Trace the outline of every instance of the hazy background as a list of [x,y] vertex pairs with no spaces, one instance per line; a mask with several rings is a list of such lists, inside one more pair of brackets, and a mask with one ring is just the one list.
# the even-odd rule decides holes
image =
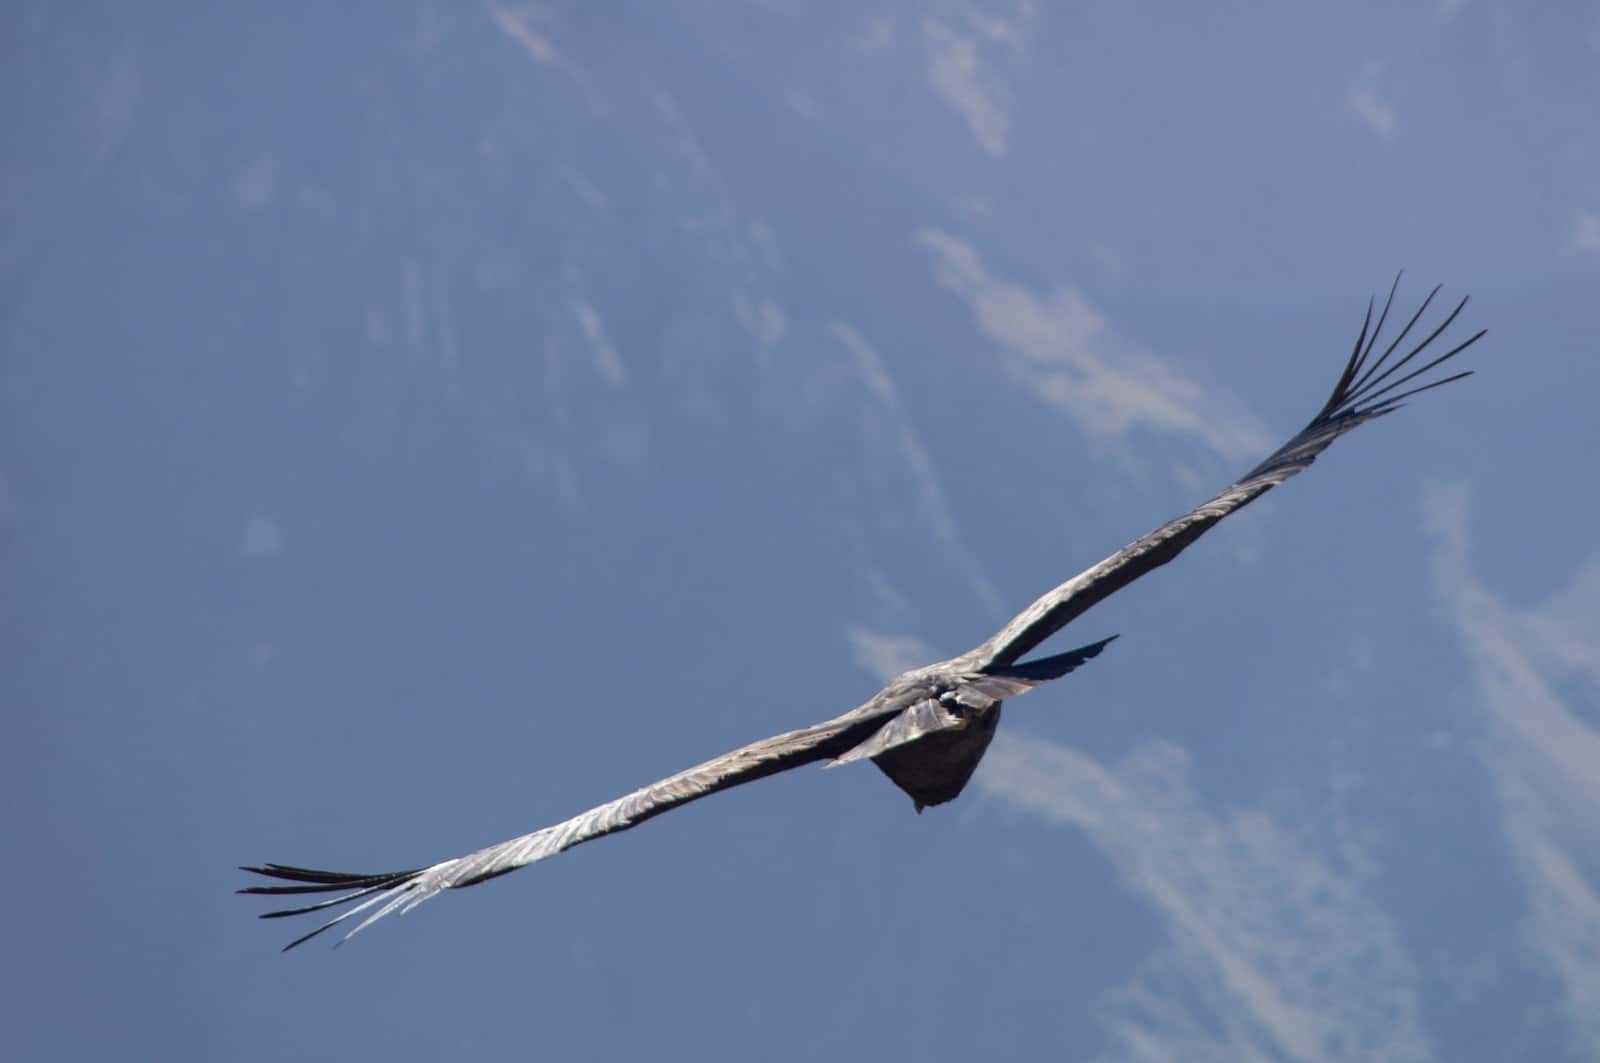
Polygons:
[[[1596,316],[1600,260],[1600,9],[1591,4],[1442,3],[1264,6],[737,2],[649,4],[7,5],[0,47],[0,742],[4,1036],[12,1059],[588,1059],[1576,1060],[1600,1057],[1600,586]],[[847,710],[897,668],[966,650],[1047,587],[1212,493],[1302,424],[1326,397],[1372,293],[1404,266],[1407,312],[1434,282],[1474,296],[1457,334],[1488,326],[1473,377],[1339,443],[1313,471],[1217,529],[1180,561],[1080,619],[1052,648],[1124,634],[1092,667],[1010,707],[1001,738],[963,801],[922,815],[875,770],[803,771],[720,797],[385,924],[342,949],[276,950],[306,926],[259,922],[235,863],[273,860],[367,871],[424,864],[549,823],[738,744]]]

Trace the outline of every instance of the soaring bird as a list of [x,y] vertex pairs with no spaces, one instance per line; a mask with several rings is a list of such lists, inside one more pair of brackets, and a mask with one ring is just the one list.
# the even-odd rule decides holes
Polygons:
[[1371,299],[1353,350],[1327,402],[1301,431],[1225,490],[1189,512],[1166,523],[1041,596],[980,645],[958,656],[901,674],[862,705],[830,720],[754,742],[532,833],[421,868],[377,874],[342,873],[272,863],[240,869],[289,884],[255,885],[238,892],[270,895],[339,894],[310,904],[264,913],[262,919],[293,916],[353,905],[284,947],[290,949],[364,912],[367,916],[345,935],[346,939],[390,913],[406,912],[443,891],[475,885],[600,837],[621,831],[707,795],[820,760],[835,766],[870,758],[921,809],[957,798],[981,759],[999,722],[1003,700],[1068,673],[1099,654],[1116,635],[1063,653],[1024,662],[1020,659],[1096,603],[1177,556],[1217,522],[1308,467],[1334,440],[1361,425],[1395,411],[1406,398],[1471,375],[1467,370],[1429,381],[1422,378],[1482,338],[1482,330],[1416,368],[1407,369],[1455,320],[1467,303],[1465,297],[1433,330],[1401,356],[1393,357],[1439,292],[1436,286],[1379,357],[1372,357],[1394,301],[1398,276],[1375,323]]

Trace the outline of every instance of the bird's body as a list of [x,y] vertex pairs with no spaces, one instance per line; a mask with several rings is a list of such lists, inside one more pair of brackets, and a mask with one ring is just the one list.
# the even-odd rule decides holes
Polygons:
[[1481,331],[1415,370],[1395,376],[1452,323],[1466,300],[1413,349],[1390,364],[1390,358],[1430,304],[1433,293],[1376,361],[1370,359],[1395,295],[1393,288],[1375,326],[1371,308],[1335,390],[1314,420],[1259,465],[1209,501],[1144,536],[1042,596],[983,643],[962,655],[901,674],[859,707],[825,722],[754,742],[541,830],[424,868],[372,875],[350,874],[271,864],[244,869],[291,884],[248,887],[240,892],[276,895],[340,893],[318,903],[265,914],[267,918],[303,914],[355,902],[354,906],[291,943],[288,949],[362,912],[370,912],[351,934],[388,914],[407,911],[445,889],[470,886],[550,856],[588,840],[621,831],[701,797],[809,763],[827,761],[836,766],[869,758],[914,801],[917,811],[955,799],[975,771],[999,724],[1003,700],[1064,675],[1100,653],[1110,638],[1064,653],[1020,663],[1021,658],[1088,608],[1177,555],[1221,519],[1306,468],[1340,435],[1396,409],[1404,398],[1469,375],[1466,371],[1403,390],[1403,386],[1461,352],[1483,335]]
[[955,799],[961,792],[976,769],[994,736],[1001,718],[1002,704],[997,702],[988,711],[975,711],[964,727],[930,733],[911,743],[890,749],[872,758],[874,762],[896,785],[910,796],[918,813],[926,807],[942,804]]

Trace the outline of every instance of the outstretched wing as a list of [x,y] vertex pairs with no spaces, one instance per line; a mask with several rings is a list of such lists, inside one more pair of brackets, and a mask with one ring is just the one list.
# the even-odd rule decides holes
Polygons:
[[[1466,300],[1409,353],[1387,364],[1432,301],[1437,288],[1379,358],[1370,360],[1395,295],[1392,291],[1374,327],[1371,305],[1350,359],[1329,401],[1306,428],[1235,484],[1204,505],[1149,534],[1040,598],[981,646],[944,665],[981,677],[993,690],[974,688],[974,692],[998,699],[1068,670],[1097,653],[1104,643],[1044,660],[1017,665],[1023,655],[1088,608],[1148,571],[1172,559],[1219,520],[1310,465],[1334,439],[1366,421],[1393,411],[1410,396],[1471,374],[1464,372],[1399,390],[1476,342],[1483,331],[1416,369],[1396,377],[1455,320]],[[876,733],[886,720],[925,699],[930,691],[892,685],[862,707],[827,722],[753,743],[544,829],[429,867],[367,876],[273,864],[242,869],[290,884],[249,887],[239,892],[280,896],[334,893],[339,895],[302,906],[266,913],[263,918],[292,916],[354,905],[288,945],[289,949],[361,913],[369,913],[346,937],[391,913],[407,911],[443,890],[477,884],[598,837],[621,831],[701,797],[815,761],[837,758]]]
[[1377,359],[1371,357],[1394,299],[1398,276],[1375,325],[1371,301],[1352,353],[1329,400],[1308,425],[1273,454],[1220,494],[1188,513],[1165,524],[1039,598],[982,645],[959,658],[963,664],[982,669],[1010,665],[1086,610],[1150,571],[1174,559],[1217,522],[1303,470],[1336,439],[1364,423],[1394,411],[1408,397],[1471,375],[1469,370],[1408,388],[1404,387],[1465,350],[1485,334],[1482,330],[1417,368],[1401,373],[1452,324],[1468,301],[1464,297],[1444,321],[1401,358],[1389,362],[1440,290],[1436,286],[1411,319]]
[[353,874],[271,864],[240,869],[294,884],[246,887],[238,893],[284,896],[334,892],[341,894],[312,904],[265,913],[261,918],[280,918],[356,904],[284,947],[286,951],[363,912],[371,912],[349,932],[348,937],[388,914],[408,911],[445,889],[474,885],[548,857],[579,844],[633,827],[655,816],[705,796],[819,760],[831,759],[861,741],[880,726],[885,715],[900,711],[903,704],[880,696],[861,708],[826,722],[755,742],[589,810],[566,821],[429,867],[381,874]]

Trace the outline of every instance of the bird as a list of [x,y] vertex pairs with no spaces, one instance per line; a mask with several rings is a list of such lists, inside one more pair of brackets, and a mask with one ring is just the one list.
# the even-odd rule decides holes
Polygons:
[[361,915],[365,916],[344,934],[345,940],[389,915],[407,912],[444,891],[477,885],[592,840],[628,829],[708,795],[812,763],[835,767],[869,759],[912,799],[917,812],[956,799],[974,772],[998,727],[1003,701],[1066,675],[1098,656],[1117,635],[1064,652],[1026,661],[1021,659],[1095,604],[1174,558],[1221,520],[1307,468],[1335,440],[1359,426],[1398,410],[1407,399],[1472,375],[1471,369],[1429,380],[1425,377],[1484,337],[1484,329],[1413,369],[1409,367],[1453,324],[1467,304],[1466,298],[1406,353],[1394,357],[1441,290],[1435,286],[1399,333],[1373,358],[1401,282],[1398,274],[1374,323],[1375,299],[1370,299],[1354,347],[1327,401],[1305,427],[1252,469],[1208,501],[1144,535],[1040,596],[981,644],[955,657],[902,673],[859,706],[832,719],[753,742],[542,829],[422,868],[372,874],[336,872],[275,863],[243,866],[239,869],[275,881],[241,888],[239,893],[278,897],[331,893],[337,896],[260,914],[270,920],[348,907],[283,947],[285,952]]

